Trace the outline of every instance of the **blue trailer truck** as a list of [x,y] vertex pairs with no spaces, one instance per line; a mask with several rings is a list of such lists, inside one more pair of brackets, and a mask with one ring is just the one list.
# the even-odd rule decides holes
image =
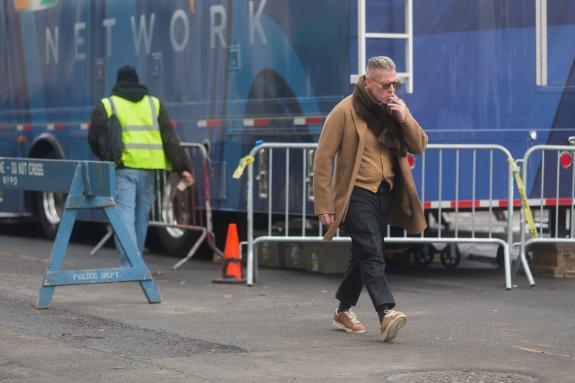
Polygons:
[[[91,108],[111,91],[118,67],[129,63],[137,68],[142,82],[164,102],[182,141],[204,143],[210,150],[214,216],[245,212],[244,180],[231,179],[233,168],[258,140],[282,142],[316,142],[325,117],[336,103],[349,94],[369,55],[386,55],[394,58],[404,84],[401,94],[434,143],[499,143],[519,158],[531,144],[567,144],[575,118],[575,43],[575,0],[311,0],[91,0],[5,0],[0,5],[0,157],[93,159],[86,141]],[[46,193],[29,194],[0,188],[0,217],[36,217],[48,235],[53,235],[61,213],[62,196]],[[439,197],[430,188],[425,200],[433,201]],[[527,189],[536,188],[536,179]]]

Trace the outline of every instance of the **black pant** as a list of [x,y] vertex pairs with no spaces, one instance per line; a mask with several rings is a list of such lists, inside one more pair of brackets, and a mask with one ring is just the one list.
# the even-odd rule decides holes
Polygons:
[[345,274],[336,294],[336,298],[344,305],[355,306],[365,284],[375,309],[385,306],[390,309],[396,305],[385,275],[385,262],[383,256],[383,243],[390,207],[391,195],[388,185],[384,180],[376,193],[356,186],[352,192],[349,206],[344,224],[345,232],[352,238],[351,256]]

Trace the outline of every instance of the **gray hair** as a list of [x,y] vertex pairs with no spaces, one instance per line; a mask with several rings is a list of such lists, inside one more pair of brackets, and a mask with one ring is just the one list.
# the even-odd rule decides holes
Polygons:
[[368,61],[366,71],[367,72],[374,70],[379,70],[394,71],[396,70],[396,66],[393,60],[386,56],[377,56],[371,57]]

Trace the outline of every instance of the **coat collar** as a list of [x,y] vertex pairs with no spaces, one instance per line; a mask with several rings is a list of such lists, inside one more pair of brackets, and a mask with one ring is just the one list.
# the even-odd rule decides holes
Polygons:
[[[355,163],[353,171],[353,176],[356,177],[358,173],[362,158],[364,150],[365,144],[365,135],[368,128],[366,122],[362,119],[361,119],[352,106],[350,107],[353,121],[359,138],[356,153]],[[353,178],[351,188],[355,182]]]
[[350,109],[357,133],[358,133],[360,145],[363,146],[364,136],[367,129],[367,123],[362,119],[359,116],[356,112],[352,104],[350,108]]

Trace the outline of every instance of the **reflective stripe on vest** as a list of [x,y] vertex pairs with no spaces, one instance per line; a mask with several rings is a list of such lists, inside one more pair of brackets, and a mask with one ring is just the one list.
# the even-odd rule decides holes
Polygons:
[[123,165],[130,168],[149,169],[165,169],[170,170],[171,166],[164,152],[160,131],[157,119],[157,110],[159,110],[159,99],[149,96],[143,97],[139,102],[132,102],[117,96],[113,96],[108,99],[101,99],[106,110],[108,117],[115,113],[122,126],[122,139],[125,148],[122,154],[121,160]]

